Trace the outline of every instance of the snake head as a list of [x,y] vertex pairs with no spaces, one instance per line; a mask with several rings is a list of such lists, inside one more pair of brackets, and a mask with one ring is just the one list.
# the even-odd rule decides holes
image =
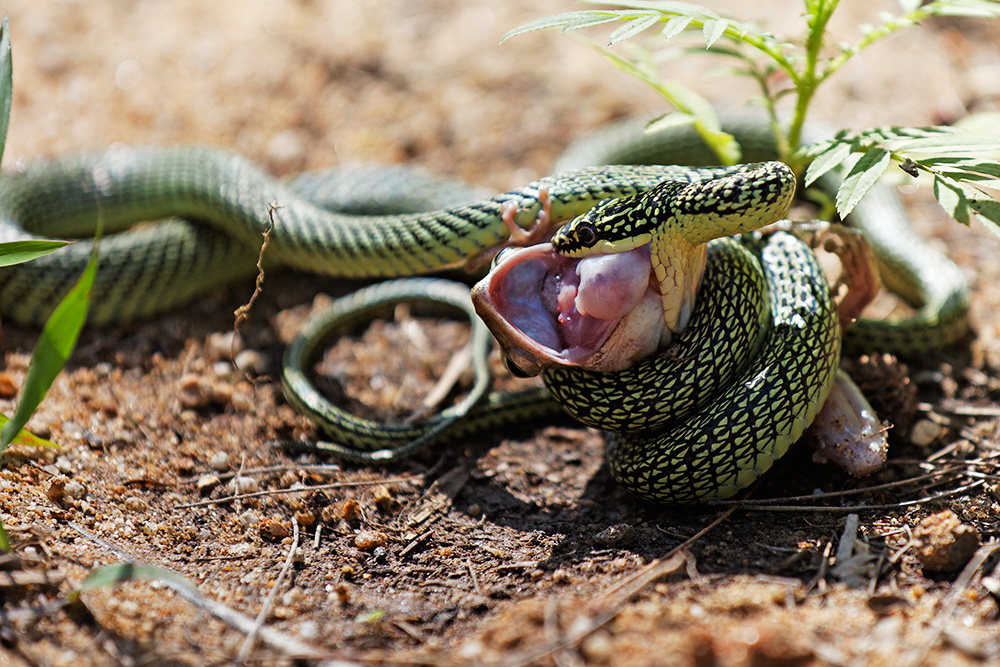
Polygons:
[[646,191],[615,199],[604,200],[560,229],[552,238],[553,247],[563,255],[576,258],[628,251],[646,244],[655,236],[677,240],[687,246],[701,245],[713,239],[754,230],[779,219],[785,214],[794,196],[796,180],[790,168],[779,162],[765,162],[693,171],[688,181],[681,178],[664,180]]
[[614,199],[605,199],[585,213],[579,216],[561,228],[553,237],[551,242],[556,251],[566,256],[579,258],[599,254],[610,254],[627,251],[646,244],[651,240],[652,225],[642,219],[644,211],[642,203],[648,192]]

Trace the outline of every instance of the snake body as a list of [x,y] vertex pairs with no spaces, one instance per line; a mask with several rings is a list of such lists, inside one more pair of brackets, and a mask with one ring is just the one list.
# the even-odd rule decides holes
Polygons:
[[[505,242],[509,233],[503,221],[505,207],[516,206],[515,223],[528,229],[543,207],[543,191],[549,194],[554,221],[574,219],[605,199],[634,196],[666,180],[706,181],[716,177],[686,167],[606,166],[563,171],[507,193],[431,211],[362,216],[330,210],[298,194],[312,185],[280,185],[243,158],[210,148],[115,149],[102,153],[33,164],[0,180],[0,241],[42,235],[88,239],[103,222],[98,279],[92,297],[91,322],[137,318],[177,306],[216,284],[254,272],[263,230],[273,221],[266,258],[272,262],[328,275],[364,278],[406,276],[456,267]],[[690,400],[691,416],[674,436],[649,435],[650,423],[623,429],[614,424],[626,413],[609,401],[583,420],[609,430],[628,431],[614,437],[608,455],[615,477],[633,492],[652,500],[688,502],[732,494],[762,472],[787,449],[823,403],[840,352],[828,289],[807,247],[781,233],[765,243],[746,238],[749,250],[728,241],[712,252],[723,264],[736,254],[749,252],[760,258],[760,274],[769,288],[769,305],[744,317],[763,323],[759,335],[725,314],[733,307],[713,297],[699,299],[693,319],[726,317],[749,347],[762,347],[761,361],[735,361],[725,373],[736,380],[731,389]],[[341,319],[330,318],[309,327],[307,342],[292,344],[283,380],[290,402],[317,418],[343,441],[334,451],[366,460],[378,460],[473,429],[524,418],[518,410],[541,412],[550,408],[540,394],[474,403],[486,390],[479,382],[471,398],[435,422],[413,431],[393,431],[335,412],[320,396],[310,396],[302,370],[322,337],[342,324]],[[0,308],[6,316],[25,323],[39,323],[78,276],[91,252],[89,241],[83,240],[40,260],[0,271]],[[923,302],[912,321],[892,323],[891,330],[908,329],[903,341],[931,332],[919,341],[945,343],[963,331],[969,292],[957,268],[948,268],[944,280],[928,277],[927,254],[901,263],[905,283],[922,285],[912,295]],[[685,127],[670,135],[613,142],[620,153],[607,153],[595,162],[647,161],[676,159],[704,165]],[[733,128],[754,158],[767,156],[769,142],[758,124],[751,129]],[[408,283],[368,297],[392,300],[424,289]],[[665,381],[668,389],[685,386],[694,372],[687,366]],[[555,394],[570,393],[570,381],[555,374],[545,379]],[[606,376],[617,393],[645,404],[628,384]],[[157,225],[120,231],[135,221],[166,219]],[[729,337],[724,350],[706,351],[714,360],[726,355],[736,339]],[[862,208],[863,226],[884,224]],[[348,318],[366,305],[354,303],[340,314]],[[884,258],[903,236],[882,247],[876,246]],[[441,297],[460,310],[460,296]],[[609,423],[595,417],[601,410],[613,413]],[[935,255],[934,267],[949,266]],[[697,358],[695,366],[716,368]]]
[[[169,310],[226,281],[253,273],[272,202],[276,204],[266,257],[273,263],[314,273],[351,278],[384,278],[424,274],[456,267],[507,240],[509,233],[502,221],[504,207],[516,206],[515,222],[528,229],[542,209],[539,192],[548,191],[555,220],[570,220],[604,199],[633,195],[669,178],[691,178],[692,170],[669,166],[617,166],[571,170],[490,198],[434,211],[383,215],[350,215],[326,210],[279,183],[241,156],[210,148],[133,149],[115,148],[107,152],[32,163],[0,180],[0,242],[42,236],[79,239],[74,245],[30,263],[0,272],[0,307],[5,315],[21,323],[41,324],[58,298],[76,281],[91,252],[91,240],[101,222],[107,235],[101,242],[99,271],[90,319],[95,323],[133,319]],[[139,221],[166,219],[157,225],[115,233]]]
[[[657,502],[689,503],[729,497],[753,482],[779,459],[811,423],[829,394],[838,367],[841,341],[836,311],[832,303],[828,285],[812,251],[801,241],[785,233],[777,233],[765,242],[745,241],[757,247],[771,300],[769,309],[771,328],[760,350],[732,381],[726,383],[689,417],[662,424],[655,433],[630,428],[609,437],[607,460],[616,480],[635,495]],[[580,395],[588,395],[606,385],[609,379],[576,372],[573,379]],[[735,349],[731,341],[725,349]]]

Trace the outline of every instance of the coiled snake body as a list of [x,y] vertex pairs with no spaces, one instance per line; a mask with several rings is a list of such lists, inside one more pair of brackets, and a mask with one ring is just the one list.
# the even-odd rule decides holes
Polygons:
[[[99,273],[92,297],[91,321],[96,323],[145,316],[177,306],[218,283],[253,273],[270,204],[276,204],[267,260],[320,274],[365,278],[407,276],[457,266],[506,242],[509,232],[502,219],[506,207],[516,207],[515,223],[527,229],[538,216],[547,192],[554,221],[571,220],[604,199],[636,195],[667,179],[703,179],[690,169],[658,166],[605,166],[560,172],[510,192],[429,212],[409,212],[411,203],[398,204],[402,211],[372,216],[333,212],[297,194],[312,187],[308,180],[283,186],[240,157],[207,148],[113,149],[104,153],[33,164],[0,180],[0,241],[36,236],[89,238],[101,217],[107,235],[101,240]],[[824,401],[839,356],[839,338],[826,284],[808,248],[788,235],[778,234],[767,240],[719,241],[711,245],[705,288],[682,340],[695,341],[718,325],[727,349],[710,351],[712,360],[726,358],[737,340],[746,340],[746,349],[763,348],[757,361],[729,365],[730,388],[690,402],[701,406],[675,436],[649,435],[650,422],[624,427],[595,418],[597,412],[621,415],[634,393],[625,376],[605,378],[614,388],[597,409],[578,408],[580,378],[554,370],[545,374],[548,387],[588,423],[622,433],[609,446],[609,460],[616,478],[631,490],[651,500],[687,502],[730,495],[764,471],[799,435]],[[335,434],[338,454],[366,460],[389,459],[441,439],[549,410],[542,393],[478,401],[488,386],[481,376],[469,399],[424,424],[386,427],[343,414],[312,391],[304,369],[323,337],[359,312],[357,297],[338,306],[339,311],[312,323],[288,351],[282,380],[289,400]],[[930,256],[923,250],[896,252],[910,238],[890,229],[888,245],[880,232],[873,232],[874,246],[886,257],[921,307],[909,321],[892,323],[889,331],[917,344],[949,342],[964,331],[968,292],[959,270],[935,255],[936,276],[928,277]],[[38,324],[79,275],[91,251],[83,240],[39,260],[0,271],[0,310],[15,321]],[[684,127],[666,137],[603,140],[617,151],[585,159],[598,163],[664,161],[710,162]],[[389,302],[420,295],[470,313],[467,291],[421,282],[377,285],[365,294],[360,309],[373,298]],[[736,317],[732,298],[720,296],[729,270],[760,274],[729,285],[767,285],[750,316]],[[773,145],[758,125],[730,126],[754,159],[768,159]],[[866,231],[898,223],[891,203],[879,202],[858,212]],[[717,375],[703,357],[663,381],[679,395],[697,373]],[[479,349],[488,346],[488,334],[476,323],[473,336]],[[758,270],[735,258],[743,253],[763,259]],[[118,232],[141,220],[164,220],[155,225]],[[751,319],[764,327],[761,335],[744,326]],[[343,207],[336,197],[325,197],[324,206]],[[452,187],[445,196],[452,202],[463,196]]]

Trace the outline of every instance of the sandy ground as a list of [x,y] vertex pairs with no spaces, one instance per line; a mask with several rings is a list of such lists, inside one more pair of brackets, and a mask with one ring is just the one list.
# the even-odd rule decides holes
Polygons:
[[[969,345],[908,363],[929,435],[897,435],[886,471],[859,482],[794,450],[753,493],[754,500],[862,489],[860,494],[725,513],[726,507],[675,509],[643,505],[617,489],[603,465],[600,435],[565,425],[492,433],[387,469],[348,464],[273,450],[274,440],[316,434],[284,401],[274,375],[283,346],[318,294],[341,294],[351,286],[304,276],[269,276],[264,296],[241,331],[250,376],[230,364],[232,310],[250,296],[252,284],[237,285],[149,323],[85,331],[76,354],[30,426],[64,447],[57,452],[8,449],[0,476],[0,510],[19,557],[0,574],[0,662],[13,665],[274,664],[328,660],[364,664],[748,665],[975,664],[1000,661],[993,553],[985,547],[965,572],[932,573],[918,561],[915,532],[924,517],[949,508],[989,544],[1000,516],[994,480],[998,378],[997,240],[981,228],[962,229],[917,194],[908,201],[917,224],[965,268],[976,289],[972,317],[978,335]],[[548,31],[497,45],[504,31],[541,15],[577,8],[569,2],[334,1],[27,0],[5,3],[14,42],[15,100],[4,166],[32,156],[125,144],[209,143],[239,151],[279,176],[330,164],[411,162],[502,190],[539,177],[570,139],[616,117],[658,115],[664,107],[654,94],[618,73],[587,46]],[[1000,90],[1000,30],[979,21],[936,21],[883,42],[845,68],[816,103],[819,120],[849,126],[932,124],[995,108]],[[351,391],[384,407],[390,395],[422,392],[464,332],[456,324],[406,316],[337,346],[333,362],[347,365]],[[153,563],[184,575],[198,586],[199,605],[156,583],[134,582],[84,592],[73,605],[58,606],[94,566],[128,559]],[[10,414],[37,332],[6,325],[1,410]],[[800,29],[801,18],[776,1],[709,3],[783,33]],[[676,73],[723,104],[752,92],[748,83],[701,77],[710,62]],[[833,29],[839,39],[857,39],[857,27],[895,3],[844,3]],[[264,608],[263,628],[252,641],[205,600],[252,620]],[[239,489],[283,492],[228,501],[235,472],[244,476]],[[689,546],[683,563],[667,557],[677,546],[722,519]],[[955,472],[894,487],[879,486],[942,470]],[[407,358],[406,376],[395,389],[396,359]],[[861,517],[855,541],[845,529],[851,512]],[[883,394],[899,390],[897,377],[883,381]],[[220,478],[217,486],[197,484],[207,474]]]

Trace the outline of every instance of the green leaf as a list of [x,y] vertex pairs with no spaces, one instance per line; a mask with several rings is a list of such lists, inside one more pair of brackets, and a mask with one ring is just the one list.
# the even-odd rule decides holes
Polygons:
[[961,170],[970,174],[979,174],[987,177],[1000,178],[1000,163],[992,161],[971,159],[966,157],[950,156],[935,156],[922,159],[919,161],[924,165],[932,167],[936,167],[939,165],[945,165],[953,169]]
[[860,200],[880,177],[890,163],[891,156],[888,150],[880,147],[875,147],[864,153],[845,178],[837,194],[837,211],[842,220],[846,218]]
[[707,47],[711,47],[725,32],[729,25],[728,20],[720,18],[715,20],[706,20],[703,25],[703,34]]
[[969,204],[975,213],[981,218],[986,226],[993,229],[995,234],[1000,227],[1000,202],[994,199],[975,199]]
[[29,240],[0,243],[0,268],[29,261],[45,255],[65,246],[69,242],[57,240],[37,239],[39,240]]
[[968,225],[971,219],[969,203],[965,193],[960,185],[951,179],[935,175],[933,186],[933,194],[946,213],[962,224]]
[[562,32],[570,31],[613,22],[620,20],[620,14],[610,12],[594,10],[581,10],[542,17],[513,29],[502,36],[500,44],[513,37],[530,32],[555,27],[560,28]]
[[[49,447],[58,448],[59,445],[34,435],[22,428],[15,436],[10,444],[15,444],[33,447]],[[5,415],[0,414],[0,426],[6,425],[11,419]]]
[[92,571],[80,585],[80,590],[84,590],[109,587],[125,582],[141,580],[163,580],[192,591],[196,590],[195,584],[190,580],[174,572],[158,566],[146,564],[136,564],[125,562],[119,562],[100,567]]
[[0,432],[0,452],[13,441],[24,426],[72,352],[89,310],[90,296],[98,265],[96,253],[93,253],[80,279],[57,306],[43,328],[39,341],[33,353],[31,362],[14,417],[4,424]]
[[669,40],[683,32],[691,23],[693,19],[688,16],[674,16],[666,21],[661,33],[665,40]]
[[653,133],[670,128],[694,124],[696,120],[695,116],[687,113],[679,112],[674,112],[659,116],[648,123],[645,127],[645,133]]
[[[960,134],[948,132],[929,136],[921,136],[892,143],[893,149],[898,152],[909,152],[932,153],[938,156],[945,154],[963,154],[973,152],[982,152],[1000,150],[1000,137],[981,136]],[[887,140],[895,140],[891,135]]]
[[383,620],[386,616],[386,612],[381,609],[376,609],[369,612],[360,614],[355,618],[355,622],[366,624],[376,624]]
[[7,552],[11,552],[11,547],[8,535],[6,531],[3,526],[2,521],[0,521],[0,551]]
[[0,159],[4,150],[12,102],[12,63],[8,19],[5,14],[0,25]]
[[827,149],[815,157],[806,170],[804,181],[804,185],[808,187],[820,177],[832,169],[842,164],[852,154],[852,147],[850,143],[841,142],[834,143]]
[[992,18],[1000,17],[1000,5],[994,0],[952,0],[932,2],[924,6],[922,10],[934,15],[941,16]]
[[713,130],[701,127],[696,121],[695,126],[698,130],[701,137],[715,153],[719,157],[723,164],[732,165],[738,163],[742,156],[742,151],[740,146],[733,135],[719,130]]
[[614,30],[609,37],[607,41],[607,46],[611,46],[615,44],[635,36],[644,31],[659,21],[658,15],[645,15],[634,19]]

